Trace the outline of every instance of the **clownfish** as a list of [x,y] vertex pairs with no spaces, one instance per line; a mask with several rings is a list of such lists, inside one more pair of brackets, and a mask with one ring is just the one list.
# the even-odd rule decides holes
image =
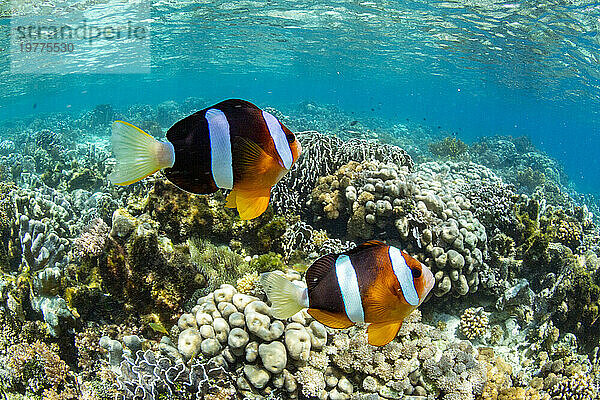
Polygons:
[[405,318],[422,303],[434,286],[435,278],[428,268],[412,257],[397,248],[378,241],[369,241],[349,251],[339,254],[329,254],[318,259],[307,269],[306,277],[307,288],[302,288],[292,283],[279,273],[271,272],[261,274],[261,283],[272,305],[273,316],[285,320],[306,307],[313,318],[331,328],[347,328],[357,323],[369,323],[367,331],[369,345],[383,346],[395,338]]
[[196,194],[208,194],[216,192],[218,188],[232,189],[227,198],[226,207],[237,208],[241,219],[253,219],[262,214],[268,206],[271,189],[292,167],[301,153],[301,146],[293,133],[271,114],[244,100],[229,99],[195,113],[175,123],[167,132],[167,142],[158,141],[142,130],[124,121],[115,121],[112,126],[112,144],[117,163],[109,178],[114,185],[130,185],[162,169],[167,179],[181,189]]

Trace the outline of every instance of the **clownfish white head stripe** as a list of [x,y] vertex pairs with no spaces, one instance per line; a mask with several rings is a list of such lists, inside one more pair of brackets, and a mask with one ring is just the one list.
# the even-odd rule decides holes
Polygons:
[[364,322],[364,311],[362,303],[356,271],[348,255],[340,255],[335,262],[335,270],[346,313],[351,322]]
[[262,111],[263,117],[267,125],[270,134],[273,140],[276,150],[280,157],[283,163],[283,167],[286,169],[290,169],[293,163],[293,157],[288,140],[287,141],[286,135],[281,126],[278,120],[271,114],[265,111]]
[[415,287],[412,272],[400,250],[395,247],[390,246],[388,251],[392,266],[393,271],[399,283],[406,301],[411,305],[415,306],[419,305],[419,297]]
[[218,187],[229,189],[233,189],[233,171],[230,130],[226,115],[220,110],[212,108],[206,111],[205,116],[208,124],[211,156],[211,172],[215,182]]

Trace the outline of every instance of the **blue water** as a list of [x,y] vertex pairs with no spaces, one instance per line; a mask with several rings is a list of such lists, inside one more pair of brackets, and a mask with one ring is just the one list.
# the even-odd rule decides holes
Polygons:
[[[195,96],[214,101],[232,97],[245,98],[263,106],[282,106],[308,100],[334,105],[345,111],[384,118],[392,124],[408,119],[432,126],[440,126],[468,142],[487,135],[528,135],[536,146],[561,162],[578,191],[600,193],[600,109],[600,6],[593,2],[517,2],[467,1],[459,2],[329,1],[311,2],[281,1],[156,1],[150,11],[151,25],[150,74],[98,74],[84,63],[77,74],[18,74],[10,68],[9,40],[10,18],[0,18],[0,120],[58,111],[77,112],[107,102],[119,107],[135,103],[155,103]],[[40,15],[54,11],[38,6],[18,10],[23,14]],[[80,2],[97,10],[109,9],[112,2]]]

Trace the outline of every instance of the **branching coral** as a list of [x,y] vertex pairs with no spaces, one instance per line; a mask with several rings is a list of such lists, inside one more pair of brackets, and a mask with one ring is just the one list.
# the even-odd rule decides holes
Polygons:
[[335,136],[322,134],[313,131],[297,133],[297,137],[303,147],[303,155],[292,169],[273,190],[273,203],[276,210],[281,213],[290,213],[303,214],[305,210],[305,205],[308,200],[320,177],[330,175],[343,165],[352,161],[361,162],[369,160],[376,160],[386,163],[392,163],[399,166],[405,166],[409,169],[413,168],[414,164],[407,152],[396,146],[372,142],[362,139],[352,139],[346,142]]
[[548,391],[552,397],[552,400],[580,400],[597,399],[600,393],[589,375],[577,374],[567,379],[565,379],[559,382]]

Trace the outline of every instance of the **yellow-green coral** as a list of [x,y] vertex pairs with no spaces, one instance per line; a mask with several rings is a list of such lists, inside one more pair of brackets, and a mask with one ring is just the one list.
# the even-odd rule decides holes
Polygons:
[[259,273],[268,272],[276,270],[284,270],[285,266],[282,260],[282,255],[272,252],[267,253],[253,258],[250,262],[250,268],[258,272]]
[[536,187],[541,186],[545,183],[546,179],[544,173],[537,170],[533,170],[530,166],[524,169],[517,172],[517,183],[522,186],[531,190],[534,190]]
[[444,158],[455,159],[459,159],[464,156],[468,149],[468,145],[461,140],[455,137],[447,137],[440,141],[429,143],[428,146],[430,152],[435,155]]
[[567,400],[590,399],[597,399],[600,394],[598,390],[590,376],[582,373],[580,373],[568,378],[560,381],[549,390],[553,400]]
[[539,392],[538,388],[534,387],[534,379],[529,387],[517,387],[513,385],[514,380],[512,367],[499,356],[495,356],[494,352],[492,348],[480,348],[479,353],[478,360],[486,365],[487,373],[487,381],[480,399],[483,400],[551,400],[547,394]]

